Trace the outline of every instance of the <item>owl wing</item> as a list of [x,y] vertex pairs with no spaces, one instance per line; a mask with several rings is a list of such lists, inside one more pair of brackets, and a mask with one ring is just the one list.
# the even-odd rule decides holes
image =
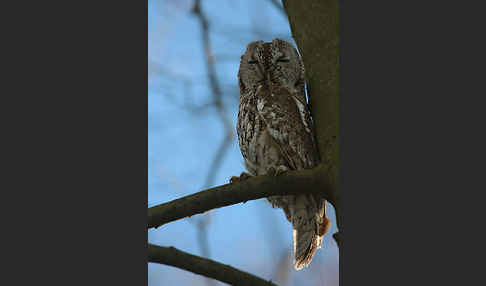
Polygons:
[[257,110],[258,114],[263,120],[269,133],[279,147],[282,155],[286,160],[289,165],[288,167],[293,170],[305,168],[314,168],[319,162],[319,157],[314,139],[312,122],[310,117],[310,113],[306,103],[301,101],[297,91],[292,91],[282,87],[271,90],[263,87],[257,91]]

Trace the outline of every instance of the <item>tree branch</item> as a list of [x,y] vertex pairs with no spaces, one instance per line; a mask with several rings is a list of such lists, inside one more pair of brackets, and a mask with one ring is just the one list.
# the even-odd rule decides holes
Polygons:
[[239,270],[228,265],[222,264],[209,259],[204,258],[197,256],[178,250],[173,247],[162,247],[148,243],[148,261],[172,266],[183,269],[201,275],[218,280],[231,285],[246,285],[277,286],[276,284],[262,279],[246,272]]
[[215,67],[215,60],[211,45],[209,29],[209,23],[206,16],[201,7],[201,0],[195,0],[192,12],[199,18],[201,27],[202,43],[203,48],[206,61],[207,73],[214,100],[214,104],[225,128],[225,136],[221,144],[221,146],[216,156],[211,165],[210,170],[215,170],[207,177],[205,184],[207,185],[212,184],[213,177],[225,153],[229,148],[234,135],[233,132],[233,127],[230,119],[227,115],[222,99],[222,94]]
[[313,193],[324,198],[334,205],[336,197],[325,173],[325,169],[321,164],[317,168],[294,171],[289,171],[277,177],[265,176],[250,177],[246,180],[216,187],[209,189],[153,207],[148,209],[148,228],[158,227],[169,222],[205,212],[209,210],[248,201],[276,195],[284,195],[308,193]]
[[[192,12],[198,17],[200,23],[202,40],[202,46],[206,61],[207,74],[214,101],[213,102],[219,116],[224,126],[225,135],[215,156],[210,166],[203,188],[207,188],[213,185],[214,179],[233,140],[233,127],[230,119],[227,115],[225,107],[222,100],[222,93],[216,71],[215,66],[215,60],[210,39],[209,23],[207,17],[202,8],[200,0],[195,0]],[[198,227],[198,241],[201,249],[202,255],[209,258],[210,256],[210,249],[208,241],[208,234],[207,227],[210,221],[210,213],[206,213],[206,215],[200,219],[197,225]],[[214,280],[208,279],[207,281],[208,285],[216,285]]]

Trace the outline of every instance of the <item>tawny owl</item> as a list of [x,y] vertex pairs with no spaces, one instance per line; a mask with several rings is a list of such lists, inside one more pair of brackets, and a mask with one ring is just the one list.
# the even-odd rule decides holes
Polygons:
[[[311,117],[306,101],[304,71],[303,61],[292,44],[275,38],[272,42],[255,41],[249,44],[241,59],[238,75],[240,94],[237,128],[239,144],[248,172],[253,176],[268,174],[277,175],[289,170],[307,169],[315,167],[319,162],[319,156],[315,142]],[[322,246],[322,238],[329,228],[330,222],[326,214],[325,200],[308,194],[292,196],[274,196],[268,198],[273,207],[282,208],[293,229],[294,255],[294,266],[297,271],[310,263],[317,249]],[[249,175],[242,173],[241,179]],[[235,176],[233,180],[239,179]]]

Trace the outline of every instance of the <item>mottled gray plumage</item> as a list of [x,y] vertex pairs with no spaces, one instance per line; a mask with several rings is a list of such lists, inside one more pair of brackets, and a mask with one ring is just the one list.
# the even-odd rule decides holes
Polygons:
[[[237,128],[239,144],[248,171],[252,176],[268,174],[277,175],[288,170],[295,170],[313,168],[319,163],[319,156],[315,142],[311,117],[306,101],[305,92],[304,65],[301,58],[292,44],[275,38],[272,42],[255,41],[249,44],[241,59],[238,75],[240,94]],[[298,270],[310,263],[316,250],[322,246],[322,238],[329,228],[330,223],[326,215],[325,200],[309,195],[298,195],[296,196],[276,196],[268,198],[273,207],[282,208],[287,218],[293,227],[294,255],[294,266]]]

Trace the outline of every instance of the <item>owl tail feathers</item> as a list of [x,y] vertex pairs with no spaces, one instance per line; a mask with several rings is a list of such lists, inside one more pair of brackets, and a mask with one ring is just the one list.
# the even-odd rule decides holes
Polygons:
[[[330,227],[330,221],[324,212],[323,216],[317,218],[315,214],[309,214],[307,212],[303,212],[298,216],[301,220],[294,220],[293,225],[294,258],[294,266],[297,271],[309,265],[312,260],[314,255],[318,249],[322,247],[322,239]],[[309,219],[306,215],[311,215]]]
[[294,253],[294,266],[297,271],[309,265],[317,249],[321,248],[322,244],[322,237],[318,236],[314,231],[304,231],[293,228]]

